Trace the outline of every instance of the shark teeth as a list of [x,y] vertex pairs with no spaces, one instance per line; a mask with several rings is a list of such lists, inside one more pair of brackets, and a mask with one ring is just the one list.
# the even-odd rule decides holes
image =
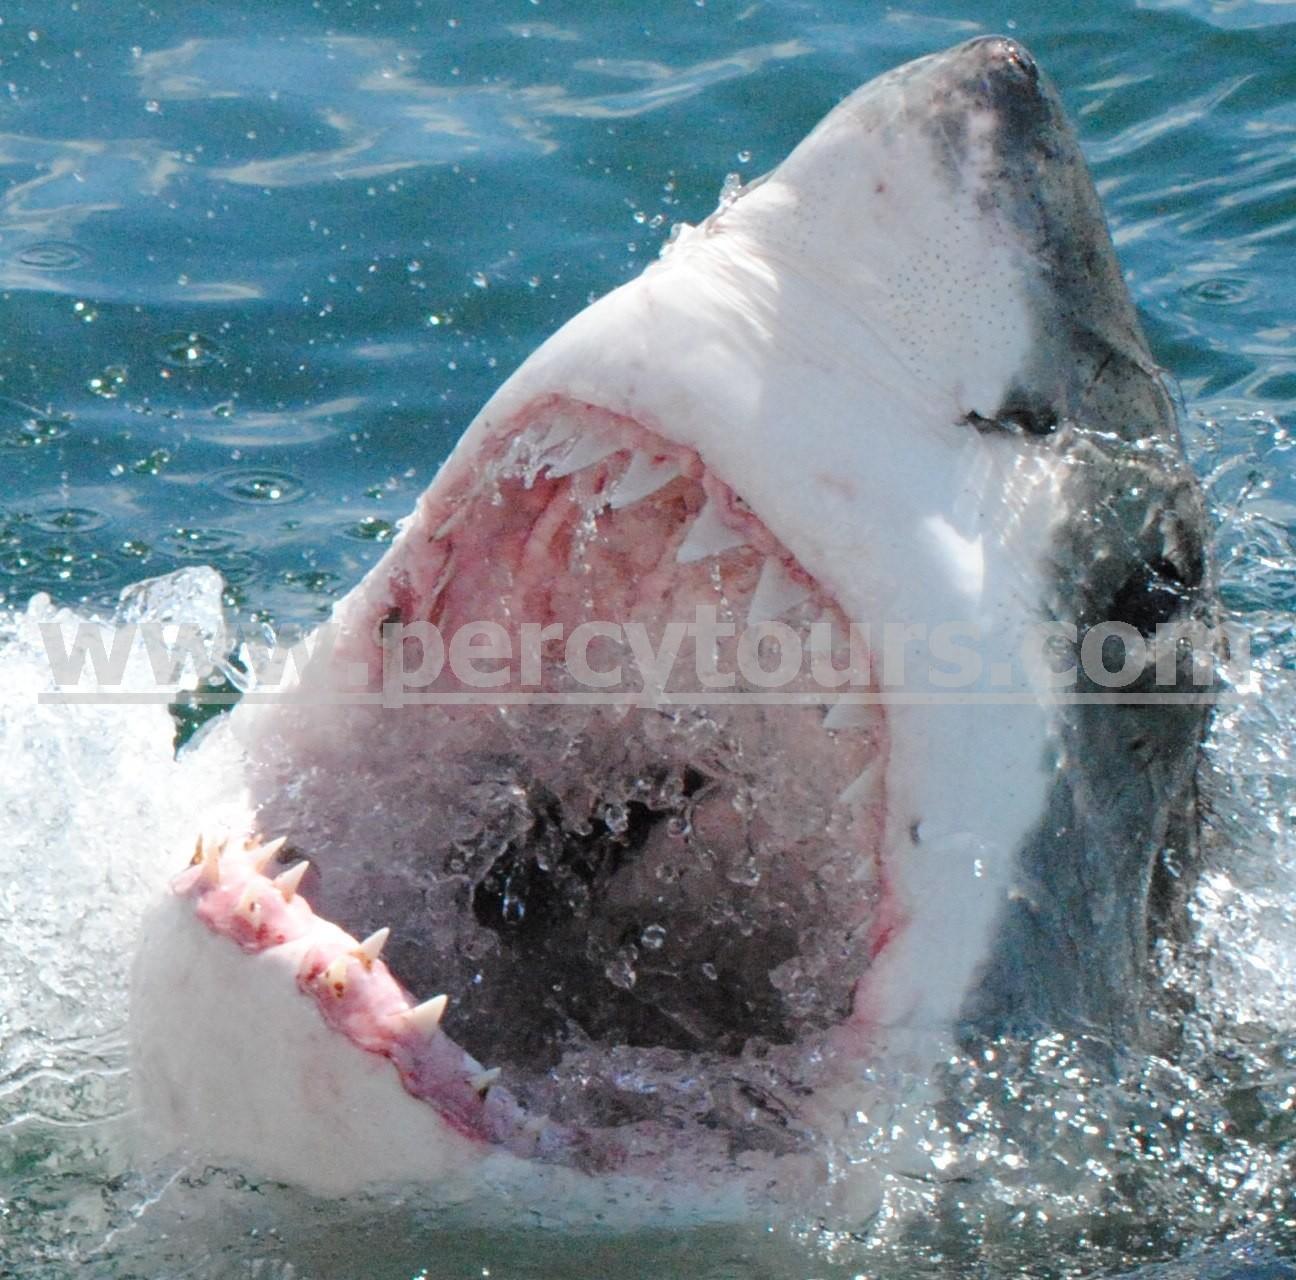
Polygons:
[[726,524],[716,501],[708,499],[699,512],[677,550],[676,559],[679,564],[694,563],[746,544],[745,535]]
[[405,1010],[403,1017],[411,1027],[425,1036],[430,1037],[438,1030],[448,1004],[448,995],[440,994]]
[[583,434],[575,437],[566,453],[558,459],[546,465],[551,478],[561,479],[592,466],[620,451],[621,445],[597,435]]
[[879,780],[879,765],[874,762],[866,766],[856,778],[842,790],[837,799],[838,804],[852,807],[862,802],[866,802],[872,798]]
[[226,846],[226,840],[204,842],[203,838],[200,834],[197,840],[191,865],[201,866],[200,879],[206,887],[213,887],[220,883],[220,861]]
[[813,593],[811,586],[794,576],[778,556],[767,556],[762,565],[761,571],[749,606],[747,621],[749,626],[777,619],[810,598]]
[[440,541],[457,528],[461,524],[468,514],[468,504],[462,504],[457,508],[432,532],[430,541]]
[[669,459],[655,459],[646,453],[636,450],[625,470],[612,487],[607,504],[615,511],[631,505],[655,493],[681,474],[680,465]]
[[[263,843],[253,835],[228,848],[230,841],[200,835],[195,844],[188,883],[199,887],[207,921],[242,948],[270,952],[289,947],[285,955],[296,967],[295,983],[312,997],[328,1023],[365,1051],[384,1055],[393,1063],[404,1086],[416,1098],[444,1108],[443,1098],[455,1098],[461,1106],[466,1086],[480,1111],[469,1121],[484,1140],[526,1140],[529,1150],[552,1125],[548,1116],[528,1117],[508,1094],[491,1094],[502,1068],[486,1068],[441,1030],[450,999],[444,993],[413,1005],[396,976],[380,962],[392,930],[383,926],[360,941],[314,913],[308,900],[287,912],[311,863],[302,859],[270,880],[264,873],[287,842],[285,837]],[[209,897],[207,888],[222,890]]]
[[877,716],[873,708],[863,703],[842,700],[834,703],[827,712],[822,722],[822,728],[834,731],[856,729],[870,726],[876,722]]
[[367,969],[372,967],[373,963],[378,960],[390,935],[390,929],[385,927],[376,931],[363,940],[354,950],[352,954],[364,964]]
[[292,901],[310,864],[308,860],[303,860],[278,875],[273,882],[275,886],[280,892],[286,902]]
[[255,843],[249,848],[253,855],[253,866],[257,872],[264,873],[287,842],[287,836],[282,836],[263,844]]

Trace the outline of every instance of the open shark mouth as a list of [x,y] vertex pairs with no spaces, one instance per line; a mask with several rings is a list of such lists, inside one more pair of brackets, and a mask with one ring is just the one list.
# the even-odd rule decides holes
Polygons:
[[[1020,45],[993,37],[902,67],[849,97],[772,173],[675,238],[660,262],[574,319],[529,359],[485,407],[380,562],[344,600],[288,696],[249,697],[211,732],[229,771],[230,801],[204,820],[234,834],[205,838],[144,929],[131,1014],[142,1097],[150,1113],[193,1149],[329,1192],[385,1181],[474,1178],[483,1160],[528,1157],[530,1167],[713,1185],[739,1169],[755,1188],[810,1160],[857,1110],[850,1091],[891,1033],[1069,1023],[1126,1035],[1133,1025],[1160,863],[1187,864],[1194,842],[1193,775],[1205,714],[1200,704],[1069,704],[1022,652],[1038,625],[1070,624],[1075,658],[1082,628],[1115,623],[1139,643],[1121,671],[1124,689],[1166,689],[1157,627],[1212,616],[1200,496],[1182,458],[1173,406],[1142,339],[1087,172],[1056,95]],[[981,648],[951,698],[949,626],[972,626]],[[1202,682],[1171,639],[1170,692],[1193,692]],[[1109,687],[1084,669],[1078,692]]]
[[[867,1010],[865,974],[887,935],[881,843],[887,737],[883,707],[832,699],[806,672],[781,682],[779,702],[759,701],[772,661],[758,648],[738,662],[740,636],[776,621],[830,667],[868,691],[868,671],[839,608],[740,499],[709,473],[695,453],[591,407],[548,400],[527,409],[477,460],[463,487],[424,505],[405,541],[410,554],[365,588],[370,617],[346,647],[358,670],[391,675],[391,639],[423,620],[447,637],[484,622],[505,630],[521,619],[550,640],[532,646],[528,684],[542,706],[499,684],[465,706],[437,698],[467,692],[450,671],[416,687],[423,705],[347,715],[343,742],[317,737],[306,758],[295,748],[293,801],[268,800],[257,820],[290,833],[268,845],[203,844],[176,888],[213,932],[249,951],[275,951],[296,967],[296,982],[329,1025],[359,1048],[389,1057],[405,1088],[466,1134],[528,1154],[540,1150],[601,1169],[678,1137],[686,1119],[716,1142],[783,1151],[798,1143],[796,1092],[806,1089],[807,1062]],[[696,683],[698,639],[685,631],[700,613],[717,623],[703,666],[726,684],[716,703]],[[571,672],[560,639],[593,622],[602,645],[578,656],[590,671]],[[645,653],[672,666],[663,688],[644,687]],[[342,811],[315,793],[345,772],[347,800]],[[589,674],[619,683],[590,696]],[[616,634],[641,625],[638,651]],[[681,1094],[661,1116],[664,1091]]]

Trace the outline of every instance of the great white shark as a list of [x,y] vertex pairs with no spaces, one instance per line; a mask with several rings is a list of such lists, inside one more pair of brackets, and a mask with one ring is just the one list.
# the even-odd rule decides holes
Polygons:
[[[571,320],[531,356],[482,409],[377,566],[336,607],[327,639],[290,690],[244,699],[199,748],[230,761],[227,803],[200,819],[191,862],[162,893],[142,932],[131,1010],[140,1100],[161,1129],[192,1151],[329,1194],[408,1181],[468,1192],[549,1177],[573,1195],[590,1186],[674,1186],[684,1202],[813,1181],[817,1149],[839,1137],[862,1071],[904,1036],[1049,1026],[1135,1036],[1150,940],[1195,850],[1194,772],[1207,712],[1200,666],[1163,628],[1213,616],[1202,499],[1182,453],[1173,400],[1142,336],[1090,178],[1056,92],[1019,42],[990,36],[898,68],[844,99],[778,167],[675,236],[657,263]],[[1123,630],[1125,662],[1115,698],[1106,679],[1082,641],[1099,624]],[[782,653],[808,660],[775,685]]]

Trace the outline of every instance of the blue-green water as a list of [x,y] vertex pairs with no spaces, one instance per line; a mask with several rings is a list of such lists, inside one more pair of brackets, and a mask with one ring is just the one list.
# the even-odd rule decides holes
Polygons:
[[682,0],[666,4],[409,4],[9,4],[0,16],[0,159],[5,190],[0,218],[0,295],[6,340],[0,353],[0,589],[14,602],[41,588],[68,602],[111,595],[126,582],[198,559],[220,567],[243,609],[281,621],[311,619],[362,572],[474,412],[506,373],[564,319],[652,259],[673,221],[704,217],[729,171],[752,177],[771,167],[842,94],[886,67],[981,31],[1015,30],[1049,68],[1079,124],[1157,355],[1178,377],[1195,412],[1232,421],[1249,410],[1281,417],[1296,405],[1296,350],[1290,301],[1296,294],[1296,6],[1281,4],[1098,4],[1052,8],[1039,18],[1011,5],[892,7]]
[[[111,599],[128,582],[199,562],[220,568],[237,611],[278,623],[313,621],[371,563],[467,422],[503,377],[561,321],[650,262],[675,221],[705,217],[729,172],[751,178],[769,168],[846,92],[884,68],[980,32],[1009,31],[1025,40],[1058,83],[1081,132],[1154,353],[1182,385],[1190,444],[1215,501],[1226,599],[1254,628],[1276,671],[1292,666],[1296,481],[1287,447],[1296,393],[1296,4],[1239,1],[1025,6],[806,4],[785,0],[660,0],[656,3],[274,3],[142,4],[60,0],[0,7],[0,594],[14,606],[41,590],[68,604]],[[1210,1200],[1183,1233],[1137,1219],[1067,1234],[1033,1262],[951,1225],[949,1239],[918,1231],[866,1267],[901,1274],[1111,1271],[1206,1251],[1175,1274],[1270,1275],[1267,1259],[1294,1255],[1283,1172],[1265,1197]],[[68,1211],[53,1173],[33,1202],[29,1167],[5,1180],[0,1157],[0,1274],[63,1274],[24,1234]],[[438,1275],[571,1275],[574,1262],[538,1256],[524,1237],[458,1235],[425,1263]],[[788,1243],[700,1240],[699,1275],[819,1274],[830,1265]],[[205,1275],[399,1274],[314,1255],[296,1231],[298,1253],[250,1244]],[[582,1274],[676,1274],[691,1266],[684,1243],[656,1238],[586,1256]],[[1170,1193],[1131,1199],[1147,1217],[1187,1215],[1188,1203]],[[1260,756],[1281,757],[1292,724],[1277,720]],[[1283,1110],[1265,1152],[1286,1167]],[[1273,839],[1285,836],[1291,808],[1275,801]],[[82,1223],[84,1175],[74,1188]],[[105,1274],[137,1274],[109,1260]]]

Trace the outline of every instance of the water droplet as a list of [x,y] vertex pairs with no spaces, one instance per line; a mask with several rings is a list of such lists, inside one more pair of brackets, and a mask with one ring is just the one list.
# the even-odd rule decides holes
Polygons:
[[338,575],[322,570],[297,571],[288,569],[282,576],[284,583],[294,589],[310,594],[329,593],[336,589],[340,583]]
[[1220,277],[1200,281],[1187,288],[1185,293],[1196,301],[1217,306],[1234,305],[1249,299],[1254,295],[1254,287],[1249,281],[1235,278]]
[[238,532],[216,528],[186,527],[176,527],[167,537],[174,554],[185,557],[204,558],[241,548],[245,545],[245,537]]
[[267,468],[232,467],[219,471],[208,477],[208,483],[225,497],[237,502],[256,505],[281,504],[293,501],[301,497],[305,491],[305,486],[289,473]]
[[71,270],[83,265],[88,259],[88,254],[73,243],[59,241],[42,241],[28,246],[16,255],[18,262],[38,270],[53,272]]
[[35,570],[38,562],[30,552],[25,550],[13,550],[0,553],[0,573],[10,576],[20,576],[30,573]]
[[629,818],[627,808],[623,805],[615,803],[609,803],[603,806],[600,816],[610,832],[615,835],[622,835],[628,830]]
[[88,388],[93,394],[105,399],[114,399],[125,385],[127,380],[127,372],[124,366],[111,365],[105,368],[101,373],[90,378],[87,384]]
[[131,464],[131,470],[137,474],[146,475],[158,475],[171,460],[171,453],[163,447],[152,451],[144,457],[136,460]]
[[197,368],[223,361],[224,355],[218,343],[200,333],[189,332],[171,335],[163,339],[160,356],[163,363],[175,368]]
[[84,533],[101,527],[108,522],[109,517],[90,508],[57,506],[41,509],[32,514],[31,522],[34,527],[45,532],[64,534],[73,533]]
[[614,958],[605,968],[605,975],[612,984],[622,990],[628,991],[633,990],[637,982],[637,975],[633,962],[639,957],[635,947],[624,947],[619,950]]
[[66,435],[69,419],[44,412],[15,400],[0,397],[0,442],[9,447],[18,448],[31,448]]
[[706,962],[701,965],[701,972],[705,978],[712,982],[718,979],[718,971],[715,965],[709,962]]
[[387,542],[395,535],[395,527],[391,522],[375,516],[365,516],[344,530],[347,536],[363,541],[380,542]]
[[640,942],[647,950],[656,951],[661,949],[667,939],[667,931],[661,924],[650,924],[643,929],[640,936]]

